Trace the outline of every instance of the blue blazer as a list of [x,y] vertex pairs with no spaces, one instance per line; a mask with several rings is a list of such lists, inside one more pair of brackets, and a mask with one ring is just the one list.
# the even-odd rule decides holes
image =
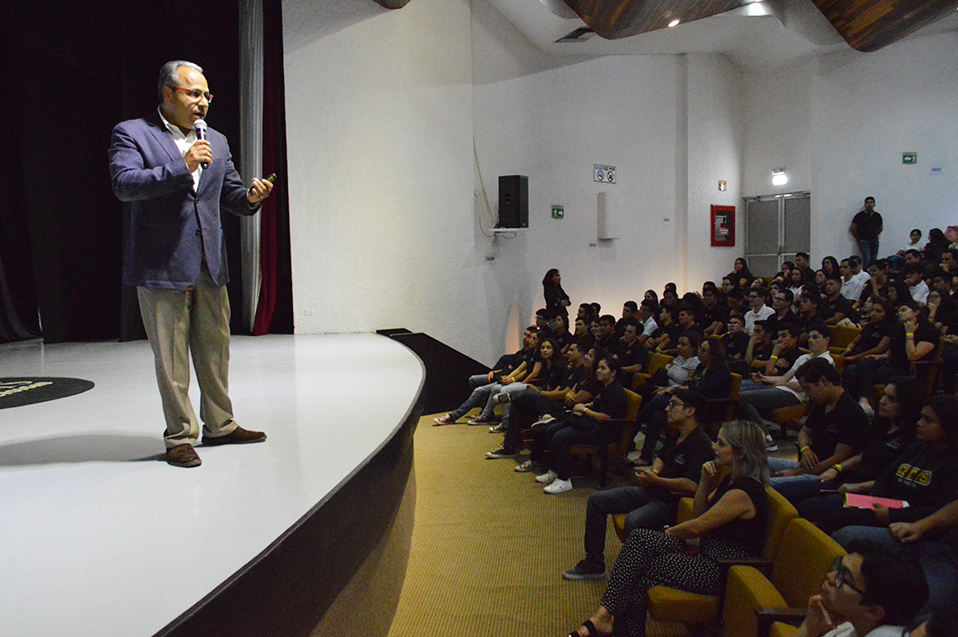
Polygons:
[[238,215],[251,215],[260,207],[250,206],[246,198],[248,190],[234,167],[226,137],[211,128],[207,130],[213,158],[208,168],[203,170],[197,192],[187,165],[157,112],[150,117],[125,121],[114,127],[109,154],[111,179],[114,192],[121,201],[131,202],[131,225],[124,259],[123,284],[154,288],[187,289],[198,279],[204,255],[213,281],[224,286],[228,280],[226,250],[220,215],[222,210]]

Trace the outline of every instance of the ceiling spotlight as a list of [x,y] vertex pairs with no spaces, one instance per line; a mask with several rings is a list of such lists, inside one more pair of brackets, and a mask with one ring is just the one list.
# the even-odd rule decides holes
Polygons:
[[674,27],[680,24],[680,19],[673,19],[668,25],[669,29],[670,28]]
[[787,184],[788,178],[784,167],[781,168],[773,169],[772,174],[772,184],[776,186],[781,186]]

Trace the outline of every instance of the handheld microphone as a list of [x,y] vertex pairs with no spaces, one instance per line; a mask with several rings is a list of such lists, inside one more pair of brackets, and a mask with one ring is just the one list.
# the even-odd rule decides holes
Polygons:
[[[207,140],[207,124],[204,119],[199,119],[194,122],[194,131],[196,135],[197,140]],[[209,166],[209,162],[202,162],[201,167],[206,170]]]

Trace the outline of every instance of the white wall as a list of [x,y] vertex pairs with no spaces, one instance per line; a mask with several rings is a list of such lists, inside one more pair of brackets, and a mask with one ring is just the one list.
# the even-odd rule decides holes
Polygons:
[[[958,103],[958,37],[953,33],[901,42],[875,54],[836,54],[764,72],[742,74],[721,55],[625,56],[590,59],[547,58],[485,0],[416,0],[399,11],[385,11],[368,2],[284,2],[295,323],[297,333],[364,331],[396,326],[426,332],[487,363],[517,345],[519,333],[542,303],[541,279],[547,268],[559,267],[574,304],[598,300],[606,313],[619,314],[622,303],[673,279],[682,292],[720,278],[743,251],[742,196],[771,194],[770,169],[785,165],[792,179],[785,189],[813,191],[813,258],[851,251],[843,230],[866,193],[876,196],[886,220],[885,245],[891,249],[910,228],[958,222],[955,212]],[[530,229],[513,238],[487,236],[492,217],[484,202],[497,205],[498,175],[527,174],[530,186]],[[710,248],[709,205],[735,205],[739,213],[736,248]],[[597,237],[596,199],[599,191],[611,192],[619,238],[590,247]],[[619,182],[613,186],[594,183],[592,167],[596,163],[617,165]],[[901,151],[918,151],[918,167],[901,167]],[[552,204],[565,206],[565,219],[551,219]],[[944,177],[929,177],[931,163],[943,165]],[[718,192],[718,180],[728,181],[728,192]]]
[[[875,196],[886,225],[882,238],[882,254],[891,253],[906,241],[909,230],[916,226],[923,230],[958,223],[958,108],[958,34],[954,32],[908,39],[874,53],[843,52],[827,55],[790,67],[746,75],[745,196],[809,189],[812,194],[812,259],[817,262],[827,254],[841,258],[857,251],[846,229],[865,196]],[[777,188],[770,185],[771,168],[786,165],[791,179],[788,186]],[[902,152],[918,151],[918,166],[902,165]],[[944,168],[942,177],[930,176],[932,165]]]

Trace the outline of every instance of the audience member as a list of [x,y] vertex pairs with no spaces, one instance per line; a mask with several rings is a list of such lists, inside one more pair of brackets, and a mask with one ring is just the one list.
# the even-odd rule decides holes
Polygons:
[[568,317],[568,308],[571,304],[568,294],[566,294],[561,285],[561,276],[558,269],[552,269],[548,270],[542,281],[546,308],[550,319],[558,315]]
[[663,585],[705,595],[718,595],[721,585],[718,560],[724,557],[744,558],[758,556],[764,543],[767,523],[767,469],[762,432],[749,423],[735,421],[724,424],[713,447],[716,460],[704,463],[694,498],[694,518],[660,532],[641,528],[633,529],[619,554],[599,609],[573,635],[615,634],[636,637],[645,635],[647,591],[653,586]]
[[767,292],[763,289],[757,288],[749,291],[748,296],[748,301],[750,309],[745,313],[745,329],[748,334],[752,333],[754,328],[755,322],[759,320],[765,320],[771,317],[775,312],[772,308],[766,305]]
[[712,443],[709,437],[698,425],[697,416],[705,410],[705,397],[693,390],[679,389],[672,396],[666,410],[671,432],[663,448],[649,469],[636,468],[634,479],[637,486],[616,488],[595,493],[588,499],[584,542],[586,557],[573,568],[563,573],[563,577],[570,580],[601,579],[605,573],[604,551],[608,515],[627,513],[625,527],[627,534],[638,527],[658,531],[674,521],[679,497],[695,494],[704,463],[712,459]]
[[855,215],[849,229],[850,232],[857,242],[864,266],[868,267],[879,258],[879,238],[883,228],[883,221],[881,215],[874,210],[875,204],[875,197],[865,197],[863,209]]

